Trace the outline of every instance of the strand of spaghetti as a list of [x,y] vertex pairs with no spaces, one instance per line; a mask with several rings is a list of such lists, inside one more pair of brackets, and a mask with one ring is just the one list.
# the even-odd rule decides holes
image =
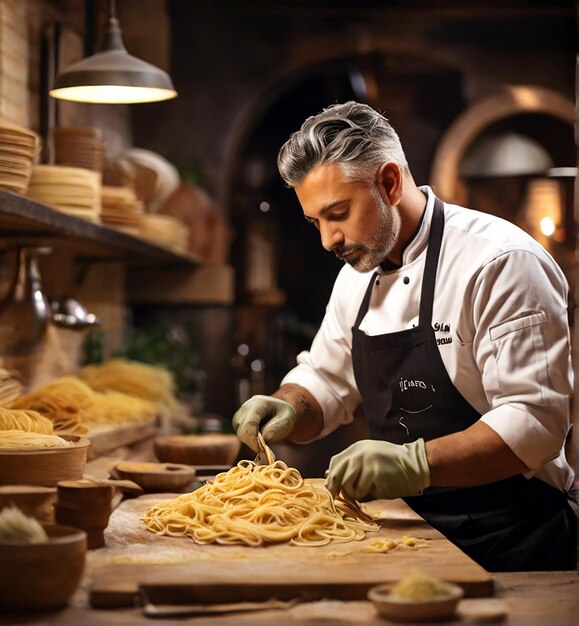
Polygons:
[[16,410],[0,407],[0,430],[18,430],[48,435],[53,433],[53,425],[51,421],[36,411],[28,410]]
[[[244,460],[228,471],[217,475],[215,479],[193,492],[156,504],[145,511],[143,520],[147,529],[159,535],[186,536],[199,544],[216,543],[224,545],[241,544],[256,546],[272,543],[288,542],[298,545],[324,545],[332,541],[343,542],[363,539],[367,532],[376,532],[380,527],[359,509],[356,503],[333,499],[327,489],[305,481],[297,470],[278,460],[266,465],[258,465],[251,461]],[[271,462],[274,458],[271,450],[267,457]]]

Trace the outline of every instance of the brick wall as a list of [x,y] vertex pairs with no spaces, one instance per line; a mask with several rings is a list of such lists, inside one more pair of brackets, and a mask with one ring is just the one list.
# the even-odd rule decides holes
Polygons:
[[[59,119],[60,125],[79,126],[97,126],[102,129],[107,151],[110,155],[121,151],[132,144],[130,110],[127,106],[109,105],[93,105],[52,101],[42,92],[43,42],[50,42],[55,24],[60,23],[62,35],[58,44],[63,68],[83,56],[82,32],[78,32],[80,0],[66,12],[67,4],[53,0],[0,0],[0,117],[38,131]],[[88,310],[102,317],[106,354],[117,348],[123,343],[125,316],[124,266],[118,263],[93,265],[84,272],[75,263],[74,254],[54,249],[50,256],[42,259],[40,265],[44,291],[50,300],[70,295],[85,304]],[[29,369],[24,377],[33,388],[51,379],[77,370],[82,354],[82,333],[51,327],[42,344],[31,358],[22,360],[22,366]],[[41,106],[43,100],[51,105],[51,112],[46,120],[40,120],[46,109]],[[41,156],[46,163],[50,153],[45,150]],[[49,137],[43,137],[43,143],[47,143]]]
[[27,0],[0,0],[0,116],[8,121],[25,126],[29,125],[28,69],[29,61],[27,22]]

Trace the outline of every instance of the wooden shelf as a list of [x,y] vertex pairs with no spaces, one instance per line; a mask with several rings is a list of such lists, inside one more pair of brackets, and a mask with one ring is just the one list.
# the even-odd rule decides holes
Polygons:
[[158,269],[136,268],[129,274],[126,286],[128,300],[133,304],[175,304],[232,305],[234,301],[234,269],[228,265],[218,266],[200,267],[194,272],[183,269],[178,269],[168,272]]
[[88,459],[91,460],[104,455],[124,446],[129,446],[155,436],[159,431],[159,426],[157,418],[144,423],[132,424],[126,424],[118,426],[107,425],[105,426],[96,426],[90,429],[86,437],[90,438],[91,444],[88,454]]
[[199,266],[199,260],[191,256],[180,254],[145,240],[102,225],[92,223],[64,213],[26,197],[4,190],[0,190],[0,239],[7,241],[14,240],[18,244],[68,248],[74,251],[76,261],[89,263],[116,260],[132,265],[172,265],[191,268]]

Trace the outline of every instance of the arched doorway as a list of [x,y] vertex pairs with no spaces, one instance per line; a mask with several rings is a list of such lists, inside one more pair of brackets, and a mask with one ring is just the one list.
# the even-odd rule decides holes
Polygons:
[[[540,242],[556,259],[570,282],[574,282],[575,260],[574,186],[576,153],[573,129],[575,122],[575,108],[573,103],[558,92],[542,87],[526,85],[504,87],[498,92],[475,102],[456,119],[443,136],[434,156],[431,177],[431,185],[439,196],[446,200],[498,215],[521,226]],[[504,137],[508,134],[532,141],[544,152],[552,165],[544,170],[512,175],[507,171],[468,177],[462,175],[461,166],[476,147],[486,140]],[[543,232],[540,225],[542,218],[553,221],[550,230]]]

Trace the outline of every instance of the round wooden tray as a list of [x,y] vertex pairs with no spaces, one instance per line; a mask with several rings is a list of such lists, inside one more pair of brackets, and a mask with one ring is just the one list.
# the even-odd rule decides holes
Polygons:
[[116,465],[112,470],[111,475],[116,478],[131,480],[141,486],[144,490],[149,492],[172,491],[178,491],[186,487],[192,483],[196,476],[196,471],[187,465],[167,463],[131,462],[123,462]]

